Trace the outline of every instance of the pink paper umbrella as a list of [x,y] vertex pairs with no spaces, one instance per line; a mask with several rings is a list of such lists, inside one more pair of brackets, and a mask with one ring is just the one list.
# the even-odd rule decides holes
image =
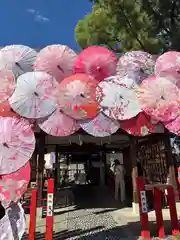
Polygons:
[[165,127],[171,132],[177,135],[178,136],[180,136],[180,116],[179,116],[173,120],[169,122],[164,122]]
[[4,69],[0,70],[0,104],[6,101],[13,93],[15,89],[16,85],[16,80],[12,72]]
[[99,105],[96,99],[96,88],[98,85],[98,81],[91,76],[83,74],[75,74],[65,79],[60,83],[59,88],[59,104],[64,113],[73,118],[78,120],[83,119],[89,119],[95,117],[98,113],[100,109]]
[[158,74],[159,77],[161,77],[165,78],[170,81],[174,83],[174,84],[178,86],[179,89],[180,87],[180,69],[177,69],[177,67],[172,67],[172,68],[162,71],[159,73]]
[[32,71],[33,69],[33,65],[37,55],[37,52],[33,49],[27,46],[21,45],[12,45],[4,47],[0,51],[0,60],[2,64],[6,69],[10,70],[14,73],[15,77],[17,77],[26,72]]
[[89,134],[96,137],[104,137],[109,136],[116,132],[120,127],[120,125],[118,121],[108,118],[107,116],[102,113],[99,113],[96,117],[90,120],[86,120],[80,121],[80,124],[81,128]]
[[96,91],[96,95],[101,107],[102,107],[104,113],[109,117],[118,120],[124,120],[129,119],[135,116],[142,111],[141,110],[141,109],[137,98],[135,92],[131,89],[129,89],[114,82],[108,81],[104,81],[100,82],[98,87]]
[[179,105],[180,98],[180,94],[179,90],[176,85],[167,80],[168,79],[156,77],[149,81],[148,79],[144,80],[141,85],[137,90],[137,94],[142,109],[149,115],[160,121],[168,121],[172,120],[177,117],[180,113],[180,103]]
[[20,76],[17,80],[17,86],[13,94],[9,100],[12,109],[20,115],[27,118],[34,119],[46,117],[56,110],[57,106],[58,94],[58,84],[54,78],[50,75],[44,72],[29,72]]
[[140,72],[144,72],[144,74],[150,75],[154,75],[154,69],[155,61],[152,55],[146,52],[140,51],[131,51],[133,52],[128,52],[123,55],[123,56],[119,58],[119,60],[117,64],[117,68],[116,70],[117,74],[121,71],[122,67],[137,68],[138,68],[142,71]]
[[0,180],[0,201],[1,201],[3,206],[4,206],[3,202],[5,201],[7,205],[7,203],[16,202],[20,199],[27,189],[30,179],[30,166],[29,161],[28,163],[19,169],[15,172],[9,174],[3,175],[1,175]]
[[31,157],[35,148],[35,137],[30,125],[28,121],[24,119],[19,119],[7,117],[0,117],[0,175],[9,174],[16,171],[27,163],[27,162]]
[[0,220],[0,240],[21,240],[25,232],[26,226],[25,216],[24,211],[21,204],[19,203],[14,203],[6,209],[6,213],[4,217]]
[[60,108],[58,108],[54,113],[45,120],[40,123],[39,122],[39,127],[45,132],[50,135],[55,136],[67,136],[71,135],[79,129],[79,126],[75,120],[64,114]]
[[168,51],[170,52],[167,52],[158,57],[156,61],[155,68],[155,73],[157,76],[160,72],[176,68],[178,70],[180,70],[180,52],[172,51]]
[[67,46],[58,44],[59,45],[52,45],[48,46],[41,50],[38,54],[34,65],[34,69],[37,71],[43,71],[48,73],[54,77],[55,77],[58,82],[61,82],[64,78],[69,76],[72,75],[73,71],[74,64],[76,57],[77,56],[75,52]]
[[115,54],[104,47],[98,46],[91,46],[82,51],[76,59],[74,69],[75,73],[84,73],[88,74],[92,76],[96,79],[100,81],[107,77],[115,74],[116,70],[117,58]]
[[143,112],[141,112],[135,117],[128,120],[120,121],[120,127],[127,132],[132,135],[137,136],[145,136],[155,132],[157,127],[159,123],[158,122],[153,120],[150,116],[147,115]]

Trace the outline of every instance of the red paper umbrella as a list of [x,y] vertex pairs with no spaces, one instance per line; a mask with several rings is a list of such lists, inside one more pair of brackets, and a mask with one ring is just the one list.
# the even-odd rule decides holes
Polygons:
[[6,101],[1,104],[0,105],[0,116],[5,117],[13,117],[20,118],[20,114],[19,116],[16,112],[14,112],[9,103],[9,101]]
[[178,136],[180,136],[180,116],[177,117],[177,118],[169,122],[165,123],[164,124],[167,129],[171,132],[177,135]]
[[41,50],[37,56],[34,66],[35,71],[43,71],[50,74],[51,75],[56,78],[57,81],[60,82],[66,77],[72,75],[73,71],[74,62],[77,56],[75,52],[67,46],[58,44],[59,45],[52,45],[48,46]]
[[19,200],[27,189],[30,179],[30,166],[29,161],[28,163],[17,171],[10,174],[2,175],[1,174],[0,181],[0,201],[2,202],[8,203],[10,204],[12,201],[15,202]]
[[135,117],[128,120],[122,121],[120,121],[120,127],[127,132],[132,135],[137,136],[145,136],[155,132],[156,129],[158,125],[158,122],[153,120],[151,117],[142,112]]
[[96,100],[96,88],[98,85],[98,81],[96,80],[91,76],[90,76],[83,74],[75,74],[65,79],[60,83],[59,87],[60,91],[59,96],[59,103],[60,107],[65,114],[75,119],[85,119],[92,118],[96,116],[99,110],[99,105]]
[[163,77],[172,82],[180,88],[180,69],[177,69],[177,67],[172,67],[174,68],[171,68],[167,70],[161,71],[158,75],[159,77]]
[[94,77],[98,80],[100,81],[107,77],[115,74],[116,70],[117,58],[115,54],[104,47],[98,46],[90,46],[81,52],[79,56],[76,59],[74,69],[75,73],[85,73],[90,75]]
[[179,90],[176,85],[175,85],[166,79],[157,77],[153,80],[150,80],[146,79],[137,90],[137,95],[139,99],[141,106],[142,109],[149,115],[160,121],[168,121],[172,120],[177,117],[180,113],[180,103],[179,105],[180,98],[180,94]]
[[75,120],[66,115],[58,108],[55,112],[44,121],[40,123],[39,122],[39,127],[45,132],[53,136],[67,136],[71,135],[79,129],[79,126]]
[[155,68],[155,74],[159,74],[160,72],[175,68],[179,69],[180,71],[180,52],[172,51],[168,51],[170,52],[167,52],[158,57],[156,61]]

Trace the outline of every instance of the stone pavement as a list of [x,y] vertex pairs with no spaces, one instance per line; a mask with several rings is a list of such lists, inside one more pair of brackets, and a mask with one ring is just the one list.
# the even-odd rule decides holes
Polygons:
[[[140,232],[140,228],[139,219],[138,215],[133,215],[131,208],[123,208],[119,210],[119,207],[107,191],[106,189],[92,188],[94,189],[80,188],[75,191],[75,206],[67,207],[65,208],[55,209],[54,224],[54,235],[53,239],[73,239],[71,240],[79,239],[86,240],[90,239],[105,240],[110,240],[137,239]],[[40,217],[37,221],[37,235],[36,239],[44,239],[45,225],[45,219],[40,219]],[[24,238],[24,240],[27,239],[27,234]],[[27,220],[27,227],[28,225],[28,218]]]

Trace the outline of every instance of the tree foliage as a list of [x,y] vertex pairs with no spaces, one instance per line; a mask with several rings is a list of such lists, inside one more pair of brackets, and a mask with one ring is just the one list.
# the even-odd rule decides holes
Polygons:
[[116,50],[117,43],[121,43],[121,51],[140,50],[147,51],[153,53],[158,53],[161,48],[168,49],[180,49],[179,43],[180,41],[179,27],[180,9],[180,0],[103,0],[94,0],[95,4],[92,10],[92,13],[86,16],[81,20],[78,23],[75,29],[76,40],[81,47],[84,48],[90,45],[98,44],[106,44],[111,48]]

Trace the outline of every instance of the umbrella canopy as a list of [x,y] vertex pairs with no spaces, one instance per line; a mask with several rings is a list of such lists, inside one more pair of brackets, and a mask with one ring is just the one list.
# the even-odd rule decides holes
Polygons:
[[100,81],[107,77],[115,74],[116,70],[117,58],[115,54],[111,50],[110,52],[107,48],[100,46],[90,46],[82,51],[76,59],[74,67],[74,72],[77,73],[84,73],[88,74],[92,76],[99,81]]
[[160,72],[176,68],[176,70],[180,70],[180,52],[172,51],[168,51],[170,52],[167,52],[158,57],[155,64],[155,73],[157,76]]
[[6,69],[10,70],[14,73],[15,77],[17,77],[26,72],[32,71],[34,62],[36,58],[37,54],[37,52],[33,49],[27,46],[21,45],[12,45],[4,47],[0,51],[0,61],[2,62]]
[[180,68],[179,71],[176,67],[172,67],[172,68],[159,72],[157,76],[165,78],[170,81],[174,83],[174,84],[178,86],[179,89],[180,87]]
[[30,179],[30,163],[28,162],[27,164],[19,169],[15,172],[9,174],[3,175],[1,175],[0,180],[0,192],[1,192],[0,196],[0,200],[4,207],[3,201],[10,204],[13,200],[13,202],[17,202],[20,199],[27,189]]
[[145,136],[155,132],[158,125],[158,122],[153,120],[150,116],[147,115],[143,112],[141,112],[135,117],[128,120],[120,121],[120,124],[121,128],[130,134],[136,136]]
[[30,125],[29,124],[27,120],[21,118],[21,119],[12,118],[8,117],[4,118],[5,117],[0,117],[0,175],[8,174],[16,171],[27,163],[27,162],[31,157],[35,148],[35,137]]
[[15,89],[16,85],[16,81],[15,77],[12,72],[5,69],[1,69],[3,70],[0,70],[0,104],[7,100],[8,100],[8,99],[13,93]]
[[160,121],[168,121],[172,120],[177,117],[180,113],[180,103],[179,105],[180,98],[180,94],[179,90],[176,85],[175,85],[169,81],[167,79],[158,77],[154,78],[147,79],[143,81],[141,85],[137,90],[137,96],[138,96],[141,107],[147,114]]
[[21,204],[19,203],[14,203],[6,209],[6,213],[4,217],[0,220],[0,240],[9,240],[22,239],[23,236],[25,232],[26,226],[24,211]]
[[102,108],[104,113],[109,117],[118,120],[124,120],[129,119],[135,116],[142,111],[141,110],[138,100],[134,91],[118,84],[110,81],[103,81],[101,82],[100,82],[96,92],[97,98],[100,103],[100,105]]
[[73,118],[78,120],[81,119],[88,119],[96,116],[99,111],[99,105],[97,101],[96,100],[96,88],[98,85],[98,81],[91,76],[84,74],[75,74],[65,79],[60,83],[59,88],[60,91],[59,96],[59,103],[60,107],[64,113]]
[[64,78],[69,76],[73,74],[73,69],[75,60],[77,55],[76,54],[72,49],[65,45],[62,45],[58,44],[56,45],[52,45],[48,46],[41,50],[38,54],[34,65],[34,69],[37,71],[43,71],[48,73],[54,77],[55,77],[58,82],[61,82]]
[[81,128],[89,134],[96,137],[104,137],[109,136],[116,132],[120,127],[120,125],[118,121],[109,118],[101,112],[94,118],[89,120],[85,120],[79,121]]
[[152,55],[146,52],[140,51],[134,51],[130,52],[126,52],[123,56],[120,57],[118,62],[117,64],[117,68],[116,70],[117,74],[121,71],[122,67],[137,68],[139,68],[141,72],[143,72],[148,75],[152,75],[154,74],[154,70],[155,60],[154,60]]
[[180,116],[179,116],[173,120],[169,122],[164,122],[165,127],[171,132],[177,135],[178,136],[180,136]]
[[39,125],[40,128],[45,132],[50,135],[55,136],[67,136],[71,135],[79,129],[79,124],[78,126],[77,121],[64,114],[60,108],[56,108],[58,109],[50,116],[45,120],[40,122]]
[[58,84],[54,78],[50,75],[44,72],[29,72],[20,76],[17,80],[17,86],[13,94],[9,100],[12,109],[20,115],[24,117],[33,119],[46,117],[56,110],[57,106],[58,86]]
[[17,117],[21,118],[20,117],[16,112],[14,112],[9,103],[9,101],[6,101],[0,104],[0,116],[3,117],[14,117],[19,118]]

